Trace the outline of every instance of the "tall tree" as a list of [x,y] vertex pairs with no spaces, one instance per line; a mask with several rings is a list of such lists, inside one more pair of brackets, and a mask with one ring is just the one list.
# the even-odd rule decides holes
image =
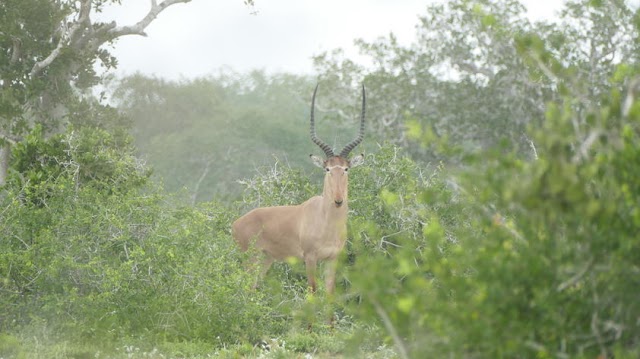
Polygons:
[[[369,90],[369,114],[378,120],[370,128],[381,138],[410,147],[412,153],[429,160],[435,154],[411,143],[405,135],[413,125],[429,126],[432,131],[464,149],[475,150],[504,142],[524,156],[533,157],[532,143],[525,133],[528,125],[539,126],[544,116],[545,103],[556,100],[565,89],[583,86],[577,99],[583,102],[598,102],[600,95],[609,91],[611,85],[607,80],[618,63],[636,59],[639,53],[633,12],[624,0],[604,1],[577,0],[568,2],[556,22],[532,22],[526,16],[526,8],[517,0],[454,0],[429,6],[416,28],[416,41],[408,46],[401,45],[392,34],[373,42],[357,41],[361,53],[369,58],[373,66],[372,70],[344,57],[340,51],[315,56],[316,66],[323,77],[347,88],[364,77]],[[339,108],[344,96],[338,92],[329,107]],[[565,77],[559,78],[555,69],[570,68]],[[447,155],[446,161],[456,161],[453,157]]]
[[190,0],[151,0],[148,13],[134,24],[122,26],[114,22],[100,22],[92,19],[92,15],[113,4],[121,4],[121,0],[5,0],[0,5],[0,115],[0,185],[5,183],[11,154],[11,149],[34,124],[39,123],[48,131],[54,131],[62,121],[71,123],[80,116],[85,117],[87,112],[101,108],[91,98],[89,90],[101,81],[94,67],[99,63],[107,70],[114,68],[117,62],[105,47],[122,36],[131,35],[146,36],[145,29],[162,12],[173,5],[192,1]]

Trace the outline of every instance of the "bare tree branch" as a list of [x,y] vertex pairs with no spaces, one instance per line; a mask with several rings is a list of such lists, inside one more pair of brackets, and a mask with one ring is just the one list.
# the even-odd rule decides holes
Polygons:
[[[134,34],[137,35],[146,36],[144,31],[152,21],[156,19],[159,14],[167,8],[178,3],[187,3],[192,0],[166,0],[158,4],[156,0],[151,0],[151,8],[145,17],[134,25],[117,27],[115,22],[108,24],[103,24],[101,28],[94,32],[90,16],[92,10],[93,0],[82,0],[80,4],[80,9],[78,17],[69,29],[61,31],[61,36],[55,49],[44,59],[35,63],[28,76],[33,77],[37,75],[50,65],[58,57],[65,46],[72,46],[78,50],[84,50],[87,46],[89,51],[94,51],[106,42],[122,36]],[[104,34],[107,36],[99,36]]]
[[635,100],[635,96],[636,92],[640,91],[640,77],[636,77],[630,81],[628,87],[626,96],[623,105],[622,113],[625,118],[628,117],[632,106]]
[[147,36],[144,31],[149,24],[163,11],[170,6],[180,3],[187,3],[192,0],[166,0],[159,4],[158,4],[156,0],[151,0],[151,8],[145,17],[137,23],[133,25],[116,27],[107,32],[110,39],[115,39],[115,38],[127,35],[136,35]]
[[584,277],[592,266],[595,260],[590,259],[580,270],[567,280],[559,284],[556,289],[558,292],[562,292],[562,291],[575,285]]
[[90,15],[92,7],[92,0],[82,0],[78,18],[68,30],[61,33],[60,39],[56,47],[45,59],[34,64],[29,74],[30,77],[34,77],[51,64],[59,55],[65,45],[68,45],[71,40],[74,39],[79,30],[86,26],[90,25]]
[[11,145],[15,145],[19,140],[16,138],[6,134],[0,133],[0,140],[10,144]]
[[579,148],[576,152],[572,159],[573,162],[578,162],[582,160],[587,159],[589,154],[589,150],[593,145],[599,137],[601,135],[601,131],[596,129],[591,131],[587,137],[582,143]]
[[341,118],[348,121],[352,120],[352,117],[351,117],[345,113],[342,109],[338,108],[328,108],[324,107],[320,104],[316,104],[316,108],[317,108],[319,112],[335,113],[336,114]]
[[533,153],[535,161],[539,159],[538,155],[537,150],[533,141],[525,136],[526,140],[528,141]]
[[14,64],[19,60],[21,56],[21,52],[22,42],[18,37],[12,37],[13,45],[12,55],[10,60],[10,64]]
[[533,52],[530,52],[530,56],[534,59],[539,68],[542,72],[552,83],[557,84],[559,81],[558,77],[553,73],[549,67],[541,60],[540,56]]
[[44,69],[50,65],[59,55],[66,42],[66,37],[61,37],[55,49],[43,60],[35,63],[30,72],[29,75],[32,78],[40,73]]
[[192,195],[192,205],[196,204],[197,197],[199,190],[200,186],[208,174],[210,170],[211,165],[213,161],[213,159],[208,159],[201,175],[197,181],[194,187]]
[[476,64],[469,62],[460,61],[455,63],[461,71],[466,71],[472,74],[480,74],[485,76],[490,79],[491,79],[495,76],[494,72],[489,69],[477,66]]

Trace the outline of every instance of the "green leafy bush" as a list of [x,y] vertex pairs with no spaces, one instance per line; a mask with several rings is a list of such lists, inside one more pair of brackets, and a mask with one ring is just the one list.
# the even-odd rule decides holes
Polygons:
[[234,213],[217,202],[195,208],[183,205],[146,181],[149,171],[132,155],[131,148],[120,144],[104,131],[71,131],[45,140],[36,133],[17,148],[13,180],[8,183],[0,214],[0,288],[4,294],[0,300],[0,325],[3,330],[42,324],[57,335],[94,340],[114,339],[132,336],[173,341],[186,340],[203,340],[219,344],[259,338],[268,327],[272,331],[279,326],[263,296],[250,290],[249,279],[229,233],[229,224]]
[[[636,357],[640,343],[638,270],[640,249],[637,237],[640,226],[640,188],[636,177],[640,170],[640,114],[638,102],[625,102],[615,82],[609,95],[603,96],[598,105],[586,109],[574,106],[575,101],[568,93],[559,104],[548,104],[546,120],[541,128],[530,130],[537,158],[525,161],[517,154],[497,149],[482,153],[464,169],[449,173],[448,179],[418,186],[418,202],[423,205],[416,218],[423,224],[421,236],[400,236],[393,248],[382,255],[368,255],[358,259],[351,271],[352,290],[361,293],[362,303],[355,307],[357,317],[367,322],[375,318],[384,334],[403,357],[426,357],[447,355],[453,357]],[[383,195],[390,211],[401,217],[407,206],[401,200],[404,188],[400,188]],[[623,84],[636,81],[628,77]]]

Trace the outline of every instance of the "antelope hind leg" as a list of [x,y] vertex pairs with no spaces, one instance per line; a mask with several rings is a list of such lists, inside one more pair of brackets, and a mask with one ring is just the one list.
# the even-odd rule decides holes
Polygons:
[[258,255],[255,261],[253,267],[255,277],[255,281],[252,287],[253,290],[255,290],[266,275],[271,266],[275,260],[275,259],[268,255],[269,254],[264,253],[261,259]]

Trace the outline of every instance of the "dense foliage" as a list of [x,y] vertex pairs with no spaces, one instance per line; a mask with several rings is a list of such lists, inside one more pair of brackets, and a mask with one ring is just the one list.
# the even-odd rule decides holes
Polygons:
[[138,333],[149,340],[213,339],[223,342],[235,342],[243,338],[250,341],[260,337],[268,324],[271,331],[277,322],[268,320],[271,310],[259,294],[249,292],[248,278],[229,236],[228,225],[233,213],[214,203],[195,208],[185,206],[167,196],[148,182],[148,169],[132,155],[132,147],[120,143],[109,134],[95,129],[74,131],[70,129],[67,133],[44,140],[40,131],[36,131],[16,148],[14,164],[19,171],[6,187],[2,205],[0,272],[2,276],[2,293],[0,323],[3,330],[18,326],[32,328],[40,326],[56,340],[62,340],[69,334],[90,341]]
[[[448,355],[456,357],[611,357],[636,357],[640,340],[638,293],[638,250],[637,229],[640,224],[640,193],[635,175],[640,159],[637,143],[640,135],[640,108],[636,102],[626,114],[621,110],[619,92],[614,90],[602,99],[603,105],[586,114],[589,124],[579,137],[571,118],[576,115],[570,106],[549,105],[543,128],[532,132],[539,157],[533,161],[522,161],[517,154],[500,151],[483,152],[470,168],[450,178],[447,188],[430,187],[421,190],[420,200],[426,207],[417,220],[425,225],[418,239],[404,234],[392,254],[368,255],[351,271],[359,275],[353,279],[354,288],[370,299],[357,310],[372,309],[362,314],[366,318],[377,316],[397,346],[412,357]],[[392,195],[385,202],[397,205],[398,199]],[[439,205],[448,209],[444,214],[437,209]]]

